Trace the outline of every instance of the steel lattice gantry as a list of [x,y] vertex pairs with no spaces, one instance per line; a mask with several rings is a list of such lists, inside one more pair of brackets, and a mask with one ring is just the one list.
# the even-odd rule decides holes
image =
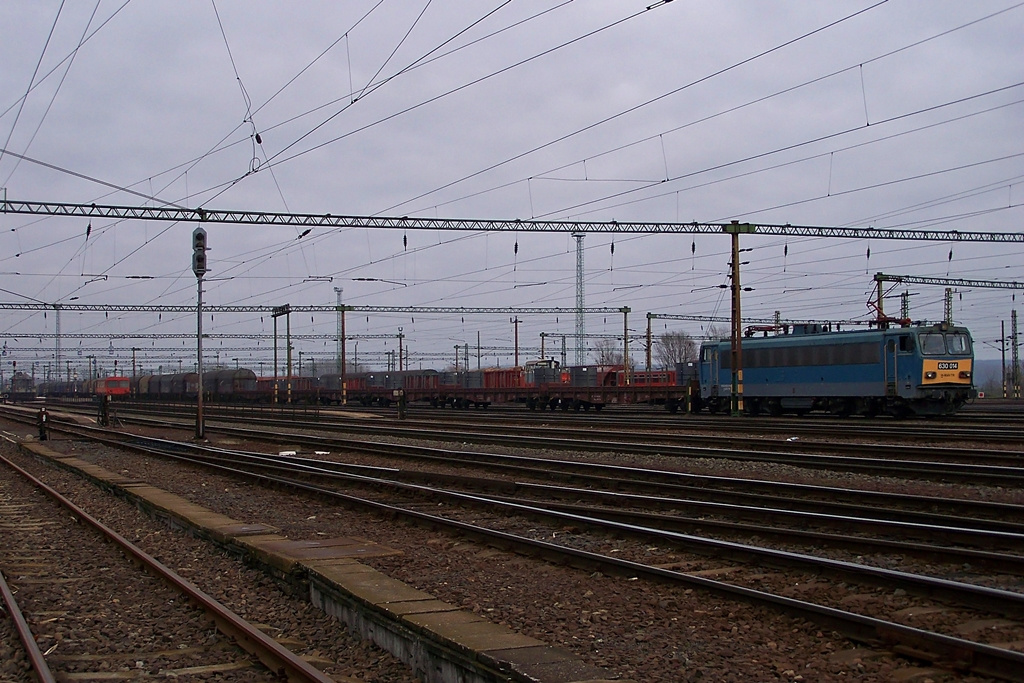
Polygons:
[[[503,231],[575,233],[645,233],[722,234],[736,223],[621,222],[551,221],[508,219],[466,219],[415,217],[353,216],[326,214],[307,214],[222,210],[179,207],[136,207],[111,205],[39,202],[0,199],[4,213],[19,214],[139,220],[335,228],[370,228],[412,230]],[[859,227],[796,226],[788,224],[741,224],[750,228],[743,231],[763,235],[772,235],[964,242],[1007,242],[1024,243],[1024,233],[890,229]]]
[[[576,313],[576,308],[554,307],[444,307],[410,306],[289,305],[290,313],[335,313],[340,309],[349,312],[370,312],[424,314],[556,314]],[[125,312],[196,313],[195,305],[137,305],[115,304],[61,304],[60,309],[67,312]],[[203,313],[253,313],[272,314],[282,307],[276,306],[229,306],[203,305]],[[0,303],[0,310],[43,311],[53,311],[55,304],[27,303]],[[623,312],[623,307],[595,307],[585,309],[585,313],[602,314]]]
[[[878,321],[884,321],[888,319],[884,312],[884,299],[883,282],[891,282],[897,284],[937,285],[946,287],[945,295],[944,320],[949,324],[953,324],[952,315],[952,288],[979,288],[1024,290],[1024,283],[1013,281],[964,279],[943,277],[903,275],[886,274],[878,272],[873,277],[876,284],[876,301],[869,302],[869,306],[873,305],[877,312]],[[903,318],[907,317],[907,313],[902,313]]]

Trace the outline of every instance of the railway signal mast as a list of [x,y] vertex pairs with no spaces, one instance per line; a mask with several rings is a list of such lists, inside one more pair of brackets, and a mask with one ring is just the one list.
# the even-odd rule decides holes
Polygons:
[[202,346],[202,292],[203,278],[207,271],[207,231],[201,227],[197,227],[192,234],[193,253],[192,258],[192,267],[197,279],[197,366],[198,382],[195,439],[203,439],[205,435],[203,412],[203,369]]

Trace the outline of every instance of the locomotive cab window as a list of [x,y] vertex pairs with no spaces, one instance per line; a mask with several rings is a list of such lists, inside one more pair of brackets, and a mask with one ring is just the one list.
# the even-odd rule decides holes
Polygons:
[[911,353],[914,351],[914,343],[912,335],[899,335],[899,348],[900,352]]
[[942,334],[937,332],[928,332],[920,335],[920,339],[921,351],[923,355],[944,355],[946,352],[946,344]]
[[951,333],[946,335],[946,345],[949,354],[960,355],[969,354],[971,350],[970,340],[968,335],[960,333]]

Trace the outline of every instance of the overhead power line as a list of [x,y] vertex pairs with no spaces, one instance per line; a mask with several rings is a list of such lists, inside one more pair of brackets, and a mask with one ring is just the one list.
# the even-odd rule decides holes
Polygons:
[[[650,233],[721,234],[738,223],[621,222],[555,221],[509,219],[469,219],[414,217],[354,216],[245,211],[223,211],[203,209],[144,207],[19,201],[6,199],[0,201],[4,213],[157,221],[169,221],[335,228],[367,228],[371,229],[536,232],[579,233]],[[787,224],[743,224],[745,232],[764,235],[961,242],[1024,242],[1024,233],[890,229],[869,227],[798,226]]]

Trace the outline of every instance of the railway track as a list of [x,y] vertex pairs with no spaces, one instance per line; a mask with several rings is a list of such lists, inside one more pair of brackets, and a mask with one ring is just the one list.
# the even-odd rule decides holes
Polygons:
[[[583,429],[590,428],[664,431],[676,433],[709,432],[739,434],[754,432],[771,435],[856,439],[897,440],[914,439],[931,442],[967,440],[977,443],[1019,445],[1021,440],[1016,427],[1020,418],[991,420],[950,418],[939,420],[907,420],[852,418],[838,420],[828,416],[814,416],[801,418],[783,417],[776,418],[756,417],[732,418],[725,416],[689,415],[667,416],[646,411],[637,413],[626,409],[581,417],[575,413],[557,412],[531,414],[520,411],[461,411],[421,409],[409,413],[419,419],[460,424],[510,424],[527,428],[545,423]],[[373,414],[394,418],[394,411],[373,410]],[[323,412],[328,415],[332,414],[332,409],[324,407]]]
[[[41,681],[121,677],[215,675],[245,670],[248,680],[280,680],[328,683],[332,680],[57,492],[2,455],[0,464],[10,476],[0,477],[0,500],[4,542],[0,554],[4,600],[34,676]],[[211,635],[210,623],[214,623],[219,634]]]
[[[419,421],[435,424],[450,424],[460,428],[488,426],[493,429],[515,428],[525,432],[547,428],[636,432],[643,431],[686,436],[700,436],[713,433],[719,438],[742,440],[742,435],[754,433],[767,437],[864,441],[887,443],[912,441],[936,444],[966,442],[1016,449],[1021,443],[1018,425],[1024,410],[1004,412],[976,412],[966,417],[961,416],[938,419],[897,420],[887,418],[837,418],[821,415],[802,417],[754,417],[732,418],[726,416],[690,415],[667,415],[662,411],[627,406],[582,416],[566,411],[530,412],[518,407],[493,407],[487,410],[455,410],[412,406],[409,410],[409,424]],[[218,412],[245,416],[286,415],[290,418],[334,420],[356,415],[396,419],[396,409],[350,407],[346,408],[297,405],[235,404],[207,404],[206,409],[212,415]],[[194,404],[150,403],[129,401],[117,404],[116,409],[122,414],[136,413],[195,414]],[[95,405],[88,401],[76,401],[69,405],[95,414]]]
[[[213,408],[206,413],[209,420],[243,418],[247,423],[340,434],[385,435],[389,437],[462,443],[511,445],[541,449],[576,451],[585,443],[587,450],[628,454],[686,458],[707,458],[733,461],[774,463],[821,470],[842,471],[944,481],[955,481],[1017,487],[1024,485],[1024,451],[986,450],[896,444],[873,444],[827,441],[806,441],[800,438],[770,439],[700,434],[659,433],[591,428],[583,429],[530,424],[518,430],[507,425],[479,423],[451,426],[431,420],[384,421],[337,416],[305,421],[300,415],[280,418],[269,412],[236,411]],[[167,424],[162,417],[146,423],[144,414],[121,411],[122,419],[153,425]],[[188,411],[183,409],[165,413],[187,419]]]
[[[1024,595],[967,584],[775,550],[745,546],[602,517],[594,509],[569,511],[541,500],[525,502],[517,495],[515,500],[399,481],[394,468],[370,475],[370,469],[340,471],[338,464],[196,447],[191,444],[151,441],[133,447],[214,467],[287,486],[340,502],[447,528],[496,545],[606,572],[626,573],[651,580],[683,582],[748,600],[763,601],[875,644],[885,641],[904,652],[948,663],[957,652],[955,667],[1020,681],[1024,654],[910,626],[892,619],[939,614],[960,624],[999,621],[998,633],[1023,639]],[[757,587],[780,581],[787,585],[797,576],[797,586],[829,585],[834,593],[837,580],[885,586],[888,591],[941,596],[941,603],[918,600],[895,613],[888,604],[870,591],[838,591],[862,605],[859,613],[848,612],[824,599],[820,605],[793,599],[782,590],[773,593]],[[708,579],[708,570],[692,559],[677,565],[694,570],[686,573],[644,560],[645,547],[653,543],[691,547],[699,544],[713,564],[712,574],[732,576],[730,582]],[[623,536],[631,541],[619,557],[593,548],[609,544],[608,538],[572,530],[602,528],[602,533]],[[451,512],[443,516],[436,514],[437,501],[442,498]],[[488,526],[480,525],[481,509],[487,510]],[[558,545],[548,539],[561,536]],[[367,498],[366,489],[378,492]],[[871,612],[887,614],[884,619]]]

